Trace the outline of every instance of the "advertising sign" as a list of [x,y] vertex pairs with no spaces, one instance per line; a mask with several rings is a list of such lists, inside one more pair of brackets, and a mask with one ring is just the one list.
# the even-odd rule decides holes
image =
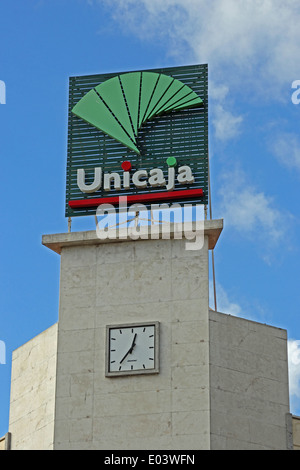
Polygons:
[[69,110],[66,197],[66,216],[71,217],[95,214],[100,204],[110,204],[117,209],[120,203],[120,197],[126,196],[129,204],[142,203],[147,207],[152,203],[177,202],[207,204],[208,194],[208,111],[207,86],[208,76],[207,65],[178,67],[77,77],[71,77],[69,85]]

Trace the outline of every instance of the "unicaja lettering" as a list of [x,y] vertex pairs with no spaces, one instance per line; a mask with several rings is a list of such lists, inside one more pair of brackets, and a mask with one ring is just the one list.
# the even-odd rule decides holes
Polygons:
[[129,171],[124,171],[121,175],[115,172],[109,173],[104,173],[101,167],[94,168],[94,181],[90,184],[86,184],[86,173],[84,169],[77,169],[77,184],[80,190],[85,193],[93,193],[102,188],[104,191],[108,192],[114,189],[119,191],[123,189],[126,190],[130,189],[131,184],[139,189],[145,189],[149,187],[157,188],[158,187],[164,188],[168,191],[173,191],[175,186],[175,181],[181,184],[188,185],[194,183],[194,177],[191,168],[186,165],[178,167],[177,175],[174,167],[169,167],[167,178],[165,176],[163,171],[159,168],[154,168],[149,171],[145,170],[138,170],[131,174]]

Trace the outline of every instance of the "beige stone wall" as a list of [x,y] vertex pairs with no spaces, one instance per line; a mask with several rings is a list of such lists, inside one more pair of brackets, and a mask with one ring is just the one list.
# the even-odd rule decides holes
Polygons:
[[292,421],[293,423],[293,438],[294,450],[300,450],[300,417],[294,416],[293,417]]
[[287,332],[281,329],[235,317],[210,311],[210,379],[211,401],[211,449],[253,450],[268,449],[279,450],[288,448],[286,418],[289,411],[288,370],[287,357]]
[[5,450],[5,437],[1,438],[0,439],[0,451],[3,450]]
[[[61,258],[60,315],[58,339],[57,392],[55,423],[55,449],[208,449],[210,440],[209,415],[208,316],[208,239],[201,251],[186,251],[185,240],[148,240],[128,241],[80,246],[62,247]],[[112,378],[105,377],[105,330],[107,324],[130,323],[144,321],[160,321],[160,374]]]
[[11,394],[10,409],[9,430],[11,434],[11,450],[51,450],[53,446],[54,418],[55,388],[57,349],[57,325],[54,325],[13,352],[12,363]]

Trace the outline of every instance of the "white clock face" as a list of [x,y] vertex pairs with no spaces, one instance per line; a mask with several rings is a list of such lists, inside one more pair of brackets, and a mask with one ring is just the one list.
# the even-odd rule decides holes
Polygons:
[[153,373],[158,372],[157,338],[158,332],[158,323],[151,323],[113,326],[107,327],[107,359],[106,375],[121,375],[139,373]]

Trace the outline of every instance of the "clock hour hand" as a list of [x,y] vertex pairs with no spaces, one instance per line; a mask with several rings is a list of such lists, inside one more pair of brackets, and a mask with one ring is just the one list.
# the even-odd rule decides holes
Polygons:
[[129,352],[131,353],[133,350],[135,345],[135,341],[136,339],[137,333],[135,333],[132,343],[131,347]]
[[128,354],[131,354],[133,350],[135,345],[135,340],[137,335],[136,333],[133,339],[132,344],[130,348],[121,360],[120,363],[120,364],[124,361]]

